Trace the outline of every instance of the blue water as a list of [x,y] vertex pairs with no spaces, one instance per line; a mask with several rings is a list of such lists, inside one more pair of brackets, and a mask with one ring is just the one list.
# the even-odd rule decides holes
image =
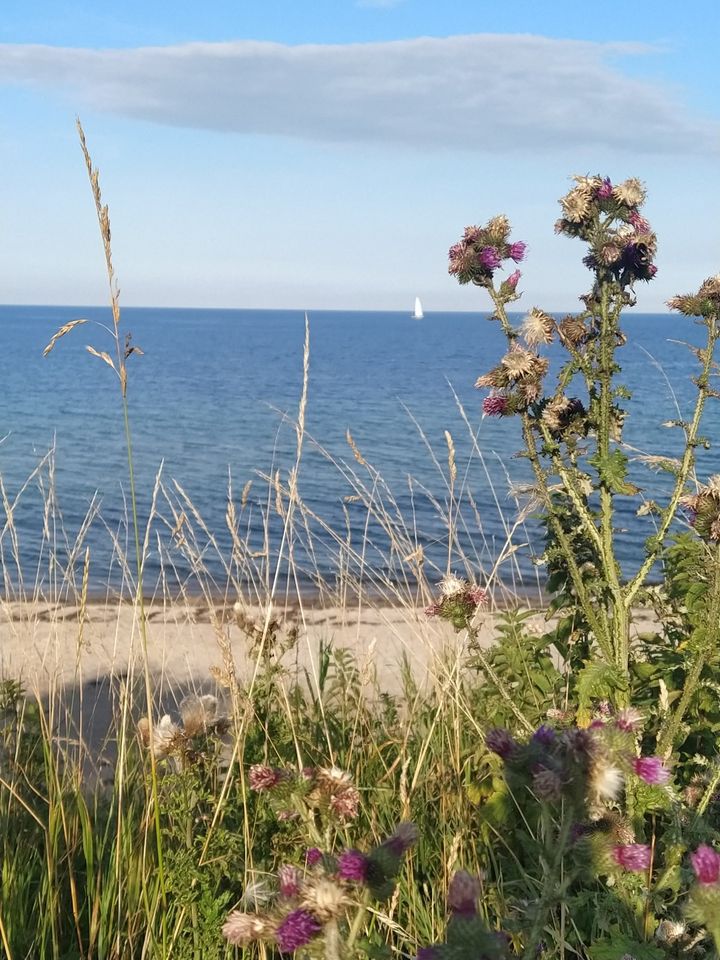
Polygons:
[[[521,448],[517,421],[480,418],[481,393],[472,384],[502,354],[504,341],[497,326],[478,313],[429,313],[422,322],[400,313],[315,312],[310,313],[310,372],[306,441],[298,484],[315,548],[299,532],[293,546],[306,588],[317,573],[333,579],[338,545],[323,524],[359,545],[365,540],[367,566],[402,578],[409,569],[388,548],[384,533],[359,502],[345,500],[356,492],[323,452],[349,464],[370,488],[372,475],[355,461],[344,436],[349,428],[362,454],[382,475],[381,496],[397,510],[427,552],[429,570],[444,570],[448,555],[447,532],[440,516],[448,501],[446,429],[457,447],[457,490],[463,498],[458,549],[450,547],[451,565],[460,569],[459,552],[471,555],[481,570],[491,569],[515,514],[515,502],[507,497],[507,479],[528,480],[526,462],[513,456]],[[302,311],[136,309],[124,309],[123,324],[145,355],[128,360],[130,404],[141,518],[146,518],[159,464],[169,490],[175,477],[193,501],[225,556],[231,544],[225,521],[229,472],[236,501],[247,480],[255,481],[240,526],[256,549],[262,546],[262,513],[268,502],[267,486],[257,475],[280,470],[284,483],[295,453],[296,433],[284,415],[294,420],[301,390],[304,317]],[[54,445],[57,502],[68,540],[72,542],[96,493],[101,509],[84,538],[90,548],[92,589],[121,588],[121,569],[113,557],[112,532],[126,546],[125,517],[127,480],[122,414],[112,370],[84,350],[85,344],[113,352],[107,332],[89,323],[62,339],[47,359],[41,350],[59,325],[79,316],[110,324],[110,312],[101,308],[1,307],[0,312],[0,374],[2,386],[0,473],[11,501],[47,450]],[[620,352],[623,380],[633,392],[624,440],[646,452],[677,454],[682,432],[661,427],[663,420],[689,415],[695,362],[689,350],[672,340],[702,341],[702,328],[675,316],[632,315],[624,322],[629,342]],[[31,582],[48,576],[47,546],[43,546],[43,508],[37,480],[33,480],[14,509],[22,575]],[[146,570],[151,591],[162,565],[174,588],[179,582],[194,590],[193,566],[182,545],[171,539],[173,517],[162,495],[157,502],[168,523],[154,521]],[[623,563],[630,570],[651,527],[626,507],[619,536]],[[532,520],[515,537],[532,544],[500,568],[503,578],[534,577],[530,555],[541,546]],[[635,475],[649,496],[661,499],[668,486],[667,476],[642,469]],[[207,549],[203,560],[219,591],[229,578],[214,549]],[[716,450],[701,452],[701,475],[720,470]],[[718,432],[718,405],[711,402],[703,431],[712,439]],[[283,522],[271,509],[271,551],[279,545]],[[0,541],[6,562],[13,557],[8,531]],[[470,427],[463,422],[453,390],[466,412]]]

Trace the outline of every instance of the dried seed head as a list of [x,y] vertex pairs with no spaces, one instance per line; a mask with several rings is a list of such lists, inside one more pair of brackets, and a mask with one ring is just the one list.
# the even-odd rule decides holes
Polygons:
[[641,181],[636,178],[630,178],[613,187],[613,196],[615,199],[629,207],[636,207],[644,202],[646,195],[645,189]]
[[574,188],[564,197],[560,201],[561,206],[563,211],[564,219],[573,224],[581,223],[587,219],[591,211],[592,201],[592,191],[584,185],[579,185]]
[[567,346],[575,347],[581,344],[589,333],[586,324],[580,317],[569,315],[562,320],[558,326],[558,331],[561,342]]
[[535,369],[537,356],[514,343],[508,353],[502,358],[501,363],[507,373],[510,380],[517,380],[532,375]]
[[542,343],[548,344],[552,342],[555,328],[555,322],[553,318],[537,307],[533,307],[524,319],[522,327],[522,334],[526,342],[530,346],[536,346]]

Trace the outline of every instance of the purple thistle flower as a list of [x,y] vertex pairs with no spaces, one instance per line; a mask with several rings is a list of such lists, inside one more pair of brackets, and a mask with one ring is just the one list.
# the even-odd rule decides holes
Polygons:
[[666,785],[670,778],[670,772],[664,765],[660,757],[641,757],[634,760],[632,765],[633,769],[637,776],[650,785]]
[[481,607],[486,605],[488,601],[488,596],[486,590],[481,587],[476,585],[468,590],[466,595],[468,600],[477,607]]
[[504,416],[508,407],[508,397],[500,395],[493,395],[487,397],[483,400],[482,407],[483,414],[490,416]]
[[485,738],[485,743],[489,750],[499,756],[504,760],[509,759],[516,751],[518,747],[517,743],[508,731],[503,728],[493,728],[486,733]]
[[401,822],[396,828],[393,834],[383,842],[382,846],[398,857],[403,857],[407,852],[417,841],[419,837],[419,832],[415,824],[408,822]]
[[437,616],[440,612],[441,608],[441,604],[437,602],[432,602],[429,606],[425,608],[424,612],[427,617],[431,618]]
[[341,879],[357,883],[364,883],[367,877],[369,862],[367,857],[362,853],[356,850],[347,850],[341,854],[338,860],[337,874]]
[[511,259],[517,263],[521,262],[524,259],[527,247],[527,243],[520,241],[510,244],[508,255]]
[[516,270],[508,276],[504,282],[506,284],[514,291],[522,275],[520,270]]
[[449,262],[448,272],[451,274],[455,274],[460,270],[463,258],[466,252],[467,248],[465,243],[462,241],[451,246],[448,252]]
[[556,734],[554,729],[548,726],[543,724],[533,733],[532,741],[546,747],[552,746],[556,739]]
[[631,224],[639,234],[647,234],[651,232],[651,228],[649,222],[636,210],[632,210],[628,219]]
[[651,263],[647,265],[646,270],[647,275],[649,280],[655,277],[657,273],[657,266]]
[[696,851],[690,855],[691,864],[699,883],[703,885],[710,885],[718,883],[720,879],[720,855],[713,848],[705,844],[701,844]]
[[615,845],[612,850],[612,857],[616,864],[628,871],[637,872],[641,872],[649,868],[651,860],[651,851],[649,846],[644,844]]
[[596,194],[597,198],[605,200],[612,198],[613,188],[610,178],[605,178],[602,183],[597,189]]
[[323,852],[318,848],[312,847],[307,849],[305,856],[306,864],[310,867],[317,865],[323,860]]
[[615,718],[615,724],[618,729],[624,732],[635,733],[641,728],[643,719],[642,714],[634,708],[630,707],[619,710]]
[[450,882],[448,893],[448,904],[452,912],[464,916],[473,916],[477,913],[476,902],[480,894],[480,880],[466,871],[462,870],[454,874]]
[[300,893],[301,883],[301,874],[297,867],[290,865],[284,865],[279,868],[278,872],[279,890],[282,897],[289,898],[294,898]]
[[481,228],[474,225],[466,227],[463,234],[463,240],[468,243],[472,243],[476,242],[480,239],[482,232]]
[[488,246],[483,248],[478,255],[478,260],[480,264],[488,270],[493,270],[497,268],[501,265],[501,259],[495,247]]
[[314,916],[306,910],[298,909],[287,915],[276,928],[275,935],[279,950],[284,953],[291,953],[306,945],[321,932],[322,926]]
[[286,774],[283,770],[260,764],[255,764],[250,767],[248,775],[248,782],[251,789],[257,791],[271,790],[286,778]]
[[432,946],[428,947],[423,947],[419,948],[416,958],[416,960],[439,960],[440,955],[436,947]]

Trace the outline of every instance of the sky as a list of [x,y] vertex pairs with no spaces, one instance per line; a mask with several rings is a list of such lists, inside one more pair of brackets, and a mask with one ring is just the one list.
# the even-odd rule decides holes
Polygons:
[[107,300],[101,245],[74,123],[80,116],[110,211],[115,264],[125,305],[316,309],[410,309],[417,294],[428,310],[485,310],[482,290],[458,286],[447,273],[447,250],[466,226],[505,212],[513,223],[513,238],[528,243],[520,305],[572,311],[589,283],[581,243],[553,235],[558,205],[572,174],[599,173],[618,180],[637,175],[648,185],[647,215],[659,236],[658,277],[638,290],[638,310],[659,311],[670,296],[695,289],[704,278],[720,271],[720,75],[715,65],[720,8],[715,2],[569,2],[458,0],[225,0],[123,0],[115,5],[61,0],[3,0],[0,27],[0,302],[89,305]]

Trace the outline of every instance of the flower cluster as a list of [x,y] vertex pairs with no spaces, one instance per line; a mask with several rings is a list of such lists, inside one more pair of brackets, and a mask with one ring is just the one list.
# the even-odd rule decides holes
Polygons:
[[383,900],[392,894],[395,880],[407,852],[417,839],[417,831],[413,824],[403,823],[381,844],[366,854],[349,849],[336,856],[315,850],[307,852],[305,870],[293,865],[283,865],[278,872],[275,887],[263,905],[263,913],[235,910],[229,914],[221,932],[232,945],[245,946],[256,941],[275,945],[281,953],[292,953],[321,938],[327,924],[340,921],[355,907],[359,906],[362,887],[378,900]]
[[685,496],[681,499],[681,503],[688,511],[690,523],[701,538],[720,543],[720,475],[714,475],[709,480],[707,484],[699,488],[697,493]]
[[670,781],[670,772],[661,759],[653,756],[637,756],[636,742],[642,718],[636,710],[628,708],[613,714],[601,714],[586,728],[575,727],[556,732],[546,725],[540,726],[526,743],[521,743],[507,730],[499,728],[488,731],[485,738],[487,748],[503,760],[505,777],[515,796],[529,794],[539,801],[556,805],[561,802],[578,819],[573,840],[590,839],[601,870],[646,871],[651,866],[650,846],[636,842],[632,829],[616,811],[606,805],[618,799],[627,779],[634,777],[650,786],[665,787]]
[[648,222],[639,211],[645,199],[645,189],[639,180],[632,178],[614,186],[609,179],[598,176],[574,176],[575,186],[560,201],[563,216],[556,222],[556,232],[585,240],[590,245],[590,251],[584,259],[585,264],[599,275],[618,282],[623,286],[631,285],[635,280],[651,280],[657,272],[653,259],[657,250],[657,239]]
[[356,818],[359,811],[360,795],[349,774],[336,767],[324,768],[304,768],[300,771],[257,764],[250,767],[248,774],[248,783],[252,791],[267,793],[281,820],[295,819],[303,812],[313,811],[331,820],[342,823]]
[[[502,215],[491,219],[484,227],[474,226],[467,226],[462,238],[450,248],[448,273],[456,276],[460,284],[473,283],[480,286],[488,287],[492,285],[494,271],[502,267],[503,263],[510,261],[518,263],[525,259],[526,245],[523,241],[510,242],[510,225],[508,219]],[[519,271],[514,271],[505,281],[503,285],[507,299],[515,299],[515,290],[520,277]]]
[[548,369],[549,361],[532,350],[526,349],[517,342],[513,342],[509,350],[502,358],[499,364],[487,373],[478,378],[475,385],[478,388],[491,388],[492,392],[483,405],[483,412],[489,415],[506,415],[521,412],[540,398],[542,381]]
[[211,735],[222,736],[228,731],[230,725],[227,717],[220,713],[218,699],[210,695],[197,696],[192,695],[181,702],[179,708],[181,724],[176,724],[168,713],[151,725],[147,717],[141,717],[137,725],[138,733],[144,746],[152,751],[156,759],[172,758],[182,765],[200,760],[203,755],[203,745],[201,741]]
[[440,598],[427,607],[425,612],[428,617],[438,617],[452,623],[456,631],[466,629],[470,624],[478,608],[486,606],[488,602],[487,592],[482,588],[454,575],[448,575],[440,583]]

